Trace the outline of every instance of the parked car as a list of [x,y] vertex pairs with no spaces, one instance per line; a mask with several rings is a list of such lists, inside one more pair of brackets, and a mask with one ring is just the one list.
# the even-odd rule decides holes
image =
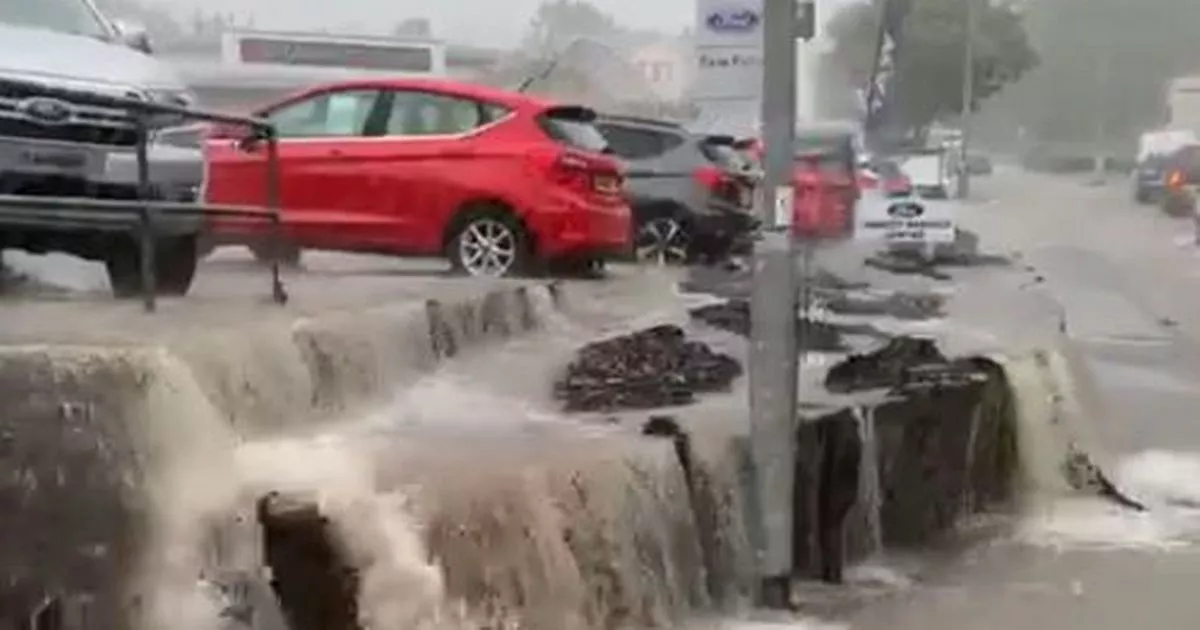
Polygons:
[[895,160],[882,157],[868,156],[860,159],[858,171],[858,185],[860,190],[878,189],[887,196],[906,196],[913,193],[913,185],[911,180],[903,171]]
[[757,222],[753,215],[753,194],[758,178],[752,163],[737,151],[733,137],[693,133],[679,124],[661,120],[619,116],[603,116],[597,124],[611,151],[627,163],[627,189],[634,216],[634,253],[638,260],[672,264],[701,262],[714,264],[746,250]]
[[978,153],[968,153],[965,160],[965,164],[968,174],[973,175],[985,176],[993,174],[994,168],[991,159],[986,155]]
[[[607,153],[607,142],[594,125],[596,113],[584,107],[563,105],[525,94],[448,80],[414,78],[361,80],[322,85],[260,109],[256,114],[274,123],[278,136],[282,214],[291,256],[296,259],[303,248],[413,256],[445,256],[456,271],[478,276],[499,276],[529,272],[544,263],[565,263],[593,269],[629,250],[631,213],[624,196],[624,176],[620,162]],[[267,201],[263,175],[268,163],[262,143],[218,127],[206,146],[210,164],[209,201],[220,203],[259,205]],[[213,244],[247,244],[260,257],[267,255],[268,240],[261,226],[225,219],[211,223]]]
[[1200,190],[1200,144],[1192,144],[1180,148],[1171,153],[1164,161],[1164,187],[1159,203],[1162,210],[1167,214],[1173,216],[1192,216],[1196,210],[1197,191]]
[[848,164],[844,156],[833,152],[810,152],[797,154],[792,182],[796,193],[793,208],[793,234],[804,238],[831,239],[849,237],[853,231],[854,211],[860,195],[857,164],[853,162]]
[[[104,98],[130,97],[187,107],[193,97],[172,69],[149,54],[151,47],[144,31],[130,25],[120,26],[100,13],[90,0],[38,0],[34,2],[6,3],[0,13],[0,193],[22,197],[67,197],[132,201],[140,198],[136,152],[138,133],[127,109]],[[121,298],[141,292],[141,249],[127,228],[95,222],[71,224],[54,218],[54,214],[31,206],[22,209],[45,219],[0,219],[0,248],[24,249],[33,253],[60,252],[105,263],[113,293]],[[190,289],[196,268],[196,242],[204,222],[196,217],[168,214],[158,223],[153,266],[160,293],[182,295]],[[152,142],[148,145],[150,187],[155,198],[188,203],[196,201],[204,184],[204,162],[201,150]],[[13,199],[3,209],[15,209]]]
[[951,155],[941,147],[911,152],[902,157],[899,162],[901,168],[910,179],[918,196],[922,198],[941,200],[950,198],[951,174],[954,170]]

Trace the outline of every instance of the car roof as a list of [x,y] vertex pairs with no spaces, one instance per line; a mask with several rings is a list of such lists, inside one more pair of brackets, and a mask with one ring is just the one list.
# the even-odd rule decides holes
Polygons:
[[397,78],[369,78],[323,83],[300,94],[309,94],[340,89],[382,89],[427,91],[445,95],[485,101],[513,109],[543,110],[566,105],[530,94],[449,79],[429,78],[395,77]]

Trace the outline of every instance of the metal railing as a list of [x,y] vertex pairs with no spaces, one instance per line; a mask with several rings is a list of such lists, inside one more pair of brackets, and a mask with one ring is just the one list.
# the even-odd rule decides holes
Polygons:
[[[141,290],[144,309],[149,313],[157,310],[158,277],[155,267],[157,237],[164,213],[173,218],[205,219],[227,217],[258,219],[269,224],[271,290],[274,303],[284,304],[289,300],[280,272],[284,240],[279,200],[280,183],[277,136],[274,126],[265,120],[183,107],[134,98],[107,95],[5,78],[0,80],[0,89],[32,91],[43,97],[119,110],[126,114],[136,133],[137,196],[134,200],[102,199],[80,196],[38,196],[0,193],[0,226],[118,230],[126,231],[138,240]],[[179,124],[195,122],[215,123],[247,130],[246,138],[265,146],[265,203],[263,207],[205,204],[201,198],[191,202],[156,200],[154,184],[151,180],[149,148],[154,130],[165,126],[163,119]],[[206,159],[201,146],[201,159]]]

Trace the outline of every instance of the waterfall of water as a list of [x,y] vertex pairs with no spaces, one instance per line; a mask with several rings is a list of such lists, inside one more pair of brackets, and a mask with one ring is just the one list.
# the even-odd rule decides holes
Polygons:
[[876,435],[876,422],[873,408],[856,407],[855,412],[862,448],[859,482],[858,501],[858,509],[863,516],[862,521],[865,525],[868,558],[878,554],[883,550],[881,515],[882,500],[879,458],[879,448]]

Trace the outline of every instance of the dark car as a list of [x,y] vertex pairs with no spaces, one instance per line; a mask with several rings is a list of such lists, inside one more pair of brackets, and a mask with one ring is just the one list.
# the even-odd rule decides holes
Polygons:
[[1147,156],[1136,164],[1133,171],[1133,197],[1136,202],[1142,204],[1150,204],[1160,201],[1164,192],[1166,175],[1165,169],[1169,156],[1159,153],[1154,153]]
[[986,155],[975,153],[968,153],[966,157],[966,167],[968,174],[984,176],[993,174],[993,165],[990,158]]
[[755,167],[739,149],[733,137],[695,133],[676,123],[654,119],[619,116],[603,116],[596,124],[614,154],[627,162],[626,187],[633,213],[635,257],[642,261],[672,264],[701,263],[714,264],[725,261],[731,255],[746,252],[758,222],[753,215],[753,194],[759,178]]
[[1179,148],[1164,159],[1162,168],[1163,174],[1163,188],[1159,201],[1160,208],[1167,214],[1173,216],[1190,216],[1195,212],[1197,192],[1200,187],[1200,145],[1193,144]]

